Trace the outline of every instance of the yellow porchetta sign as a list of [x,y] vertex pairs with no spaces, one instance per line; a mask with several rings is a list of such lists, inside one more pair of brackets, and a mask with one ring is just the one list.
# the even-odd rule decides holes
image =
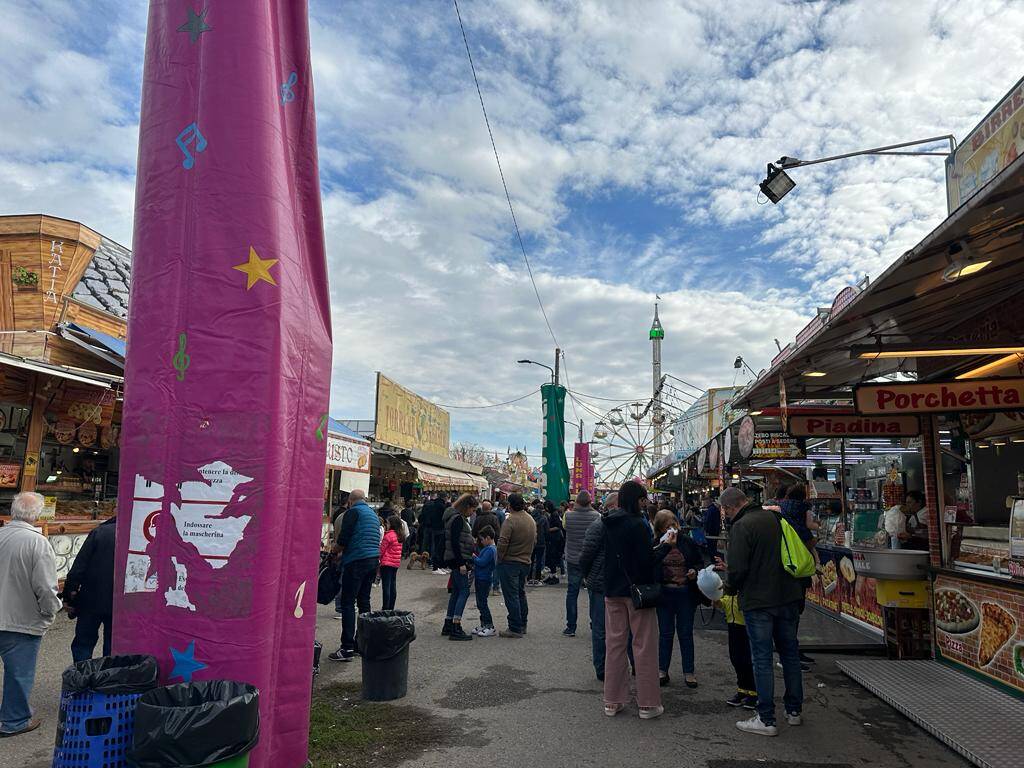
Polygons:
[[449,445],[450,417],[446,411],[395,383],[378,372],[375,438],[380,443],[410,450],[415,449],[440,456],[448,457]]

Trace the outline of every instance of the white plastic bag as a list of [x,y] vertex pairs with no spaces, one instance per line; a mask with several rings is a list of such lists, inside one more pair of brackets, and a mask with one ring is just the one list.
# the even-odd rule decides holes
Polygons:
[[713,601],[721,599],[724,594],[724,585],[720,576],[715,570],[713,566],[707,566],[698,573],[697,580],[697,585],[700,590],[708,599]]

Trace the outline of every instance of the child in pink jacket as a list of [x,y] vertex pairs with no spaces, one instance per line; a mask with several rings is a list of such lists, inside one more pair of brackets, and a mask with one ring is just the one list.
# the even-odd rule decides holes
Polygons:
[[396,515],[388,518],[388,529],[382,539],[380,547],[380,564],[379,571],[383,595],[383,610],[394,610],[397,594],[397,573],[401,564],[401,559],[404,539],[403,530],[403,521]]

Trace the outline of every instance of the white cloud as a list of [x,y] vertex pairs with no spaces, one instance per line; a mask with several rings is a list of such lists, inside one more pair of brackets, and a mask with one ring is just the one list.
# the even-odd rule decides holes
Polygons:
[[[962,137],[1019,76],[1006,65],[1024,59],[1024,5],[1012,2],[792,2],[466,0],[461,5],[509,186],[537,274],[537,281],[577,389],[596,395],[641,396],[650,390],[649,322],[654,289],[664,297],[665,369],[699,385],[730,384],[737,353],[758,369],[804,324],[813,308],[865,274],[876,275],[944,218],[945,200],[941,159],[867,158],[792,171],[799,187],[778,207],[757,205],[755,192],[766,162],[783,154],[810,157],[950,132]],[[313,48],[335,331],[333,413],[343,417],[369,417],[373,407],[373,371],[379,369],[438,402],[477,404],[510,399],[540,384],[545,371],[514,365],[519,357],[550,358],[552,346],[522,264],[453,11],[447,4],[313,1]],[[114,13],[112,3],[9,0],[0,34],[0,95],[8,109],[0,155],[0,213],[42,211],[80,220],[118,240],[129,241],[145,7]],[[455,432],[495,446],[539,444],[539,403],[530,400],[498,410],[453,411]],[[623,193],[678,209],[678,217],[653,231],[637,232],[610,207]],[[580,198],[608,201],[609,221],[576,220]]]

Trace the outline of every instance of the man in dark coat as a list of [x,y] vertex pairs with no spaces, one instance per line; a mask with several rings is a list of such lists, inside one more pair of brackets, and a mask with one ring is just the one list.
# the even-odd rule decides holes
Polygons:
[[97,527],[88,535],[67,576],[63,593],[65,601],[77,615],[75,634],[71,647],[74,662],[86,660],[92,657],[99,636],[99,629],[103,627],[103,656],[111,655],[112,626],[111,628],[114,569],[116,518],[112,517]]

